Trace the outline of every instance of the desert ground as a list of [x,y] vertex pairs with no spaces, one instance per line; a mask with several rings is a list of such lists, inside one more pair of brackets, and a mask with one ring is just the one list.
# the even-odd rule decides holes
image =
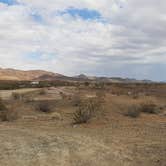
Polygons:
[[[82,86],[65,86],[41,88],[10,90],[0,90],[1,103],[6,107],[2,109],[0,127],[0,166],[166,166],[166,85],[117,85],[115,84],[102,87],[95,87],[90,85]],[[93,113],[90,112],[92,109]]]

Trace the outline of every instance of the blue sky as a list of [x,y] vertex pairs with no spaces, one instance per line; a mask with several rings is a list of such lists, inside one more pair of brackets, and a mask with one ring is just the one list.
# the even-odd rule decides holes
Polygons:
[[96,20],[101,19],[101,16],[99,12],[95,10],[91,10],[86,8],[81,9],[75,8],[69,8],[64,11],[60,13],[63,14],[68,14],[72,16],[73,17],[79,17],[86,20]]
[[30,52],[26,54],[25,53],[25,57],[24,55],[25,60],[36,61],[42,61],[53,60],[54,56],[55,56],[53,52],[51,55],[51,53],[37,52]]
[[40,14],[34,11],[35,12],[31,13],[31,16],[34,21],[38,23],[44,23],[44,20]]
[[67,75],[74,75],[82,73],[90,75],[121,77],[128,77],[142,79],[150,79],[159,81],[166,80],[166,37],[166,1],[160,0],[157,1],[153,0],[101,0],[47,0],[0,0],[0,67],[15,68],[27,70],[32,69],[40,69],[47,70]]
[[0,0],[0,3],[4,3],[8,5],[14,5],[18,3],[14,0]]

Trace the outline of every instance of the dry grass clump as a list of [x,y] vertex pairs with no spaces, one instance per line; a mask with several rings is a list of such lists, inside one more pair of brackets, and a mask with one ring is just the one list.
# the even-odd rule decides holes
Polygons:
[[142,103],[139,105],[133,105],[129,107],[127,112],[124,113],[125,116],[129,116],[130,117],[135,118],[139,117],[141,113],[153,114],[157,114],[160,113],[160,110],[158,109],[156,104],[152,102],[148,101],[146,103]]
[[73,123],[75,124],[79,124],[86,123],[91,119],[96,116],[97,112],[99,111],[101,107],[100,102],[97,102],[99,101],[95,99],[97,98],[92,98],[94,99],[88,99],[84,101],[82,101],[80,105],[79,105],[77,110],[76,111],[73,115]]

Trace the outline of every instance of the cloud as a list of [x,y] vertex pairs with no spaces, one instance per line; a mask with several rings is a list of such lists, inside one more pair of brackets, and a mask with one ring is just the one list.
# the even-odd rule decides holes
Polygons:
[[[149,0],[145,1],[141,0],[90,0],[46,0],[19,0],[15,1],[0,1],[0,66],[5,67],[14,67],[23,69],[38,68],[44,69],[71,75],[82,73],[99,75],[132,77],[162,80],[166,80],[165,72],[166,58],[166,38],[166,2],[162,0]],[[160,76],[155,73],[160,72]]]

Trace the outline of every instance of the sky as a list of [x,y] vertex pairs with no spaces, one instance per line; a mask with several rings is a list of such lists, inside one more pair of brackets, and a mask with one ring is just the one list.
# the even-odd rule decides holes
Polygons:
[[51,71],[71,76],[83,73],[89,75],[144,79],[149,79],[157,81],[166,81],[166,0],[46,0],[0,0],[0,67],[5,68],[13,68],[25,70],[40,69]]

